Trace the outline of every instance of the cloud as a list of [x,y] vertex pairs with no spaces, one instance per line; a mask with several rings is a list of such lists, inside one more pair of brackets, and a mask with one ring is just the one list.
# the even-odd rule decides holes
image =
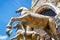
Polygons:
[[6,40],[8,36],[0,36],[0,40]]

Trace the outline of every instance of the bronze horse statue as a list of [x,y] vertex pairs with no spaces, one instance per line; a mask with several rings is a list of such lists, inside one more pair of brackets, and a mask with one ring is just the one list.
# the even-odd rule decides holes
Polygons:
[[[56,25],[51,17],[38,14],[33,13],[29,11],[24,12],[25,14],[19,17],[15,17],[11,18],[11,19],[8,24],[7,27],[8,29],[8,27],[11,28],[13,22],[17,21],[21,21],[25,28],[26,26],[27,25],[32,28],[38,29],[42,29],[43,30],[47,32],[45,33],[47,33],[56,40],[59,40],[57,34],[56,29],[55,25],[56,27]],[[22,9],[17,12],[22,11],[23,12],[23,9]]]

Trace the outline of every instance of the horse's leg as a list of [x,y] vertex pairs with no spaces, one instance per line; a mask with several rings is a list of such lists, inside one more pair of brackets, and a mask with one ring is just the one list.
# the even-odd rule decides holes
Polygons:
[[18,21],[22,21],[22,18],[24,22],[24,18],[30,14],[25,14],[25,15],[18,17],[12,17],[7,26],[11,26],[13,22]]
[[8,24],[6,30],[8,32],[5,32],[9,35],[7,36],[10,36],[12,32],[11,28],[13,27],[11,25],[13,24],[11,23],[15,21],[15,18],[11,18],[11,19]]
[[15,21],[19,21],[21,19],[17,18],[11,18],[11,19],[8,24],[7,27],[7,31],[6,29],[8,36],[10,36],[12,32],[11,27],[12,29],[12,23]]
[[[12,17],[7,26],[7,33],[10,37],[11,32],[12,33],[11,29],[12,27],[12,23],[16,21],[23,21],[25,22],[24,16],[25,17],[29,15],[27,14],[19,17]],[[22,20],[22,19],[23,19],[24,20]]]
[[9,22],[8,25],[12,25],[13,22],[18,21],[19,21],[20,18],[18,17],[12,17]]
[[12,27],[12,23],[16,21],[22,21],[22,18],[24,22],[25,22],[23,18],[29,15],[30,14],[27,14],[19,17],[12,17],[7,26],[7,33],[10,37],[11,32],[12,33],[11,29]]
[[53,33],[53,38],[54,36],[55,40],[59,40],[57,33],[56,27],[54,26],[56,26],[54,22],[51,20],[50,19],[49,26],[49,27],[52,33]]

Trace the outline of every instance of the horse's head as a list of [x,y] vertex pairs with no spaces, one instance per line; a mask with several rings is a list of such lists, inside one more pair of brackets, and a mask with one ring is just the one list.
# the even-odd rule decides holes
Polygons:
[[23,15],[29,10],[27,8],[23,7],[20,8],[16,10],[17,13],[21,12],[21,15]]

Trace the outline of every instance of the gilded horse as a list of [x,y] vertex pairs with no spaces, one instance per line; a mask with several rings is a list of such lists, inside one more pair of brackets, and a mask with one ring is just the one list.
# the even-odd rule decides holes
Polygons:
[[19,17],[15,17],[11,18],[11,19],[8,24],[7,27],[11,28],[13,22],[17,21],[21,21],[24,26],[25,28],[26,26],[27,25],[32,28],[38,29],[42,29],[43,30],[47,32],[45,33],[47,33],[56,40],[59,40],[57,34],[56,29],[56,25],[51,17],[38,14],[33,13],[29,11],[24,12],[23,9],[19,10],[18,13],[20,11],[24,13],[25,13],[25,14]]

